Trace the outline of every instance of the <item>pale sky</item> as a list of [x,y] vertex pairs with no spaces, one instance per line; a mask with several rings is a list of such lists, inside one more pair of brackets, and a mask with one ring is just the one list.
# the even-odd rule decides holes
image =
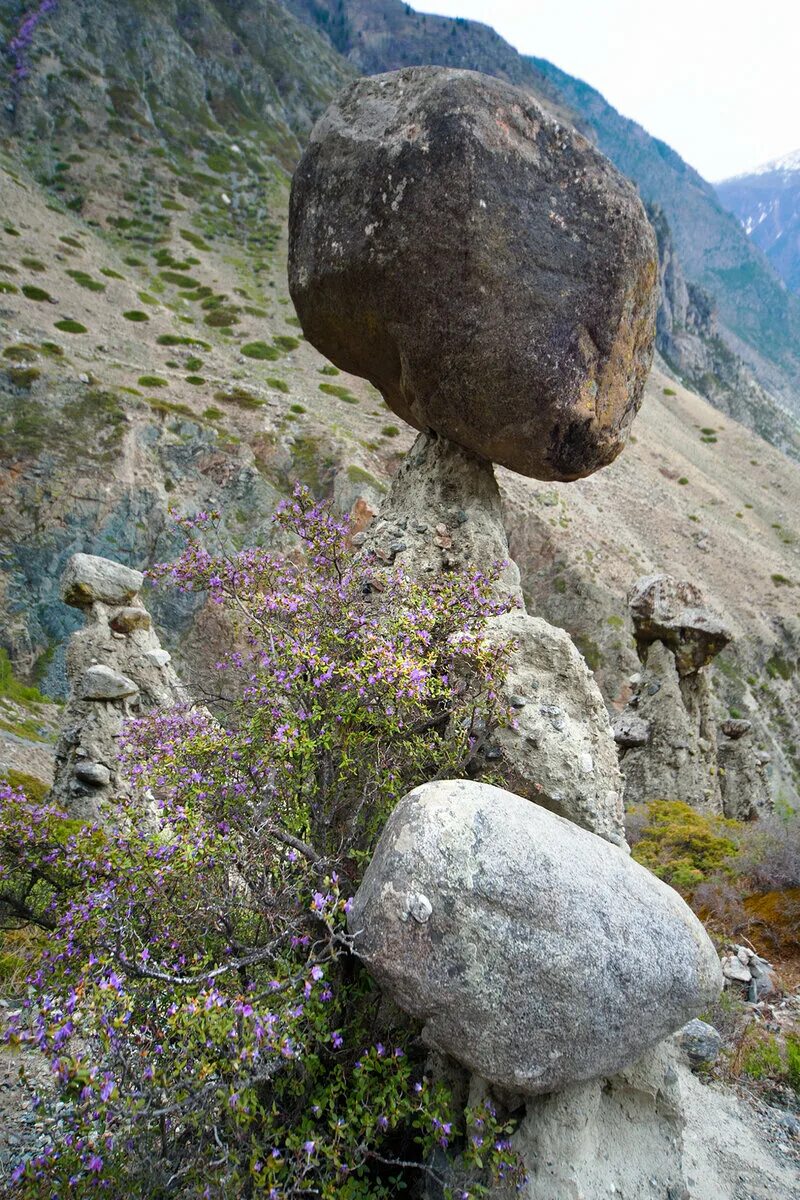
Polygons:
[[646,0],[411,0],[416,10],[475,19],[490,25],[522,53],[542,57],[597,88],[614,107],[669,144],[709,181],[718,181],[800,148],[800,0],[674,0],[656,5]]

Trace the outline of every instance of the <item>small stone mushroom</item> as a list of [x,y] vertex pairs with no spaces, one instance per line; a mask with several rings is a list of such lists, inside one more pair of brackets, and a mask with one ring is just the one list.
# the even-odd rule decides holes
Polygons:
[[289,288],[307,339],[339,367],[370,379],[396,414],[420,430],[431,429],[478,455],[530,477],[571,481],[597,471],[618,456],[640,403],[653,352],[658,267],[656,241],[635,188],[583,137],[558,121],[523,90],[477,72],[436,67],[414,67],[358,80],[339,94],[315,126],[293,178],[290,206]]
[[641,578],[635,584],[629,595],[629,605],[633,621],[636,640],[640,648],[660,640],[672,650],[679,675],[684,676],[695,673],[710,662],[732,639],[732,633],[722,620],[708,607],[700,589],[688,581],[676,579],[668,575],[655,575]]
[[72,556],[63,573],[61,583],[61,596],[65,603],[74,607],[85,608],[98,601],[110,605],[127,605],[142,588],[144,577],[141,572],[99,556],[78,553]]

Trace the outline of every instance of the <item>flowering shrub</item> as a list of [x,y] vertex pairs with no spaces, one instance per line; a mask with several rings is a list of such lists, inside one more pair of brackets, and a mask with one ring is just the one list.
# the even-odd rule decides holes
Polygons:
[[506,717],[496,693],[508,650],[485,639],[486,619],[506,606],[492,597],[496,571],[420,582],[347,556],[343,529],[300,488],[275,519],[299,548],[287,557],[250,549],[232,558],[212,555],[194,534],[213,532],[214,513],[181,521],[190,539],[179,562],[153,572],[183,589],[205,589],[237,617],[236,646],[220,665],[228,696],[215,717],[200,709],[156,713],[128,724],[121,755],[136,794],[120,802],[112,828],[78,825],[50,806],[33,803],[9,786],[0,796],[0,915],[10,924],[32,921],[51,931],[50,944],[30,981],[30,996],[12,1037],[35,1044],[51,1061],[65,1125],[54,1146],[14,1170],[15,1196],[52,1200],[69,1196],[333,1197],[378,1199],[433,1174],[449,1196],[479,1196],[498,1176],[520,1179],[505,1127],[489,1104],[457,1113],[445,1085],[427,1076],[416,1029],[399,1014],[390,1015],[355,953],[346,922],[350,896],[387,813],[406,789],[430,778],[477,772],[479,746]]
[[13,77],[15,82],[19,82],[28,77],[27,54],[32,45],[35,33],[42,19],[58,7],[58,0],[40,0],[38,6],[25,14],[21,20],[16,33],[10,40],[7,48],[14,60]]

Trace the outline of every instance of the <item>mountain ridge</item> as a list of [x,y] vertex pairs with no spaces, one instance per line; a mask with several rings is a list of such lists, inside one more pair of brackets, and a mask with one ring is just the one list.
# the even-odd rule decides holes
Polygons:
[[723,203],[735,214],[752,243],[760,249],[791,292],[800,294],[800,148],[753,170],[719,182],[715,187]]

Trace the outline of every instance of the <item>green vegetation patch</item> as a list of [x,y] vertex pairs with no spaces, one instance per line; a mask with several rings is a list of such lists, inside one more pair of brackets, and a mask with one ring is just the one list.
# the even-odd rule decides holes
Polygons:
[[14,674],[12,665],[5,647],[0,647],[0,696],[17,704],[27,707],[33,704],[47,703],[47,698],[34,686],[25,685],[18,680]]
[[299,339],[290,335],[276,335],[273,340],[276,345],[283,351],[290,352],[298,348],[300,344]]
[[331,364],[327,364],[319,369],[320,373],[327,376],[336,376],[340,374],[340,370]]
[[193,290],[202,286],[198,281],[189,276],[185,275],[173,270],[164,270],[160,272],[160,277],[167,282],[179,288]]
[[7,373],[12,383],[15,387],[27,390],[41,377],[41,371],[35,367],[26,367],[20,366],[8,368]]
[[766,669],[769,676],[773,679],[779,678],[787,681],[791,679],[795,672],[797,664],[778,655],[774,655],[766,662]]
[[29,256],[25,256],[20,259],[21,264],[27,268],[37,273],[41,273],[47,270],[46,264],[40,260]]
[[215,393],[214,398],[218,401],[236,405],[241,408],[250,410],[262,407],[266,402],[244,388],[236,387],[226,390],[222,390]]
[[267,382],[268,386],[275,390],[285,394],[290,394],[290,387],[286,381],[277,377],[268,377]]
[[159,336],[156,340],[158,345],[171,347],[180,345],[191,346],[196,346],[206,351],[212,351],[211,344],[199,339],[188,336],[184,336],[172,334],[165,334]]
[[359,400],[345,387],[328,383],[320,383],[319,390],[327,395],[333,396],[347,403],[356,404]]
[[630,818],[645,818],[637,836],[633,838],[632,853],[634,859],[679,891],[690,893],[715,872],[719,871],[736,852],[737,847],[733,836],[739,829],[738,822],[701,813],[682,801],[658,800],[631,811]]
[[19,289],[13,284],[5,280],[0,280],[0,294],[17,294]]
[[62,332],[72,334],[84,334],[88,332],[87,327],[75,320],[70,318],[66,318],[55,322],[55,327]]
[[146,388],[159,388],[169,386],[168,381],[160,377],[153,375],[144,375],[138,378],[138,386]]
[[31,300],[39,302],[54,302],[53,297],[45,290],[36,286],[27,284],[22,286],[21,290],[24,296]]
[[389,425],[382,427],[381,432],[384,437],[391,438],[398,436],[400,432],[399,428],[395,425]]
[[196,375],[189,375],[185,377],[185,382],[186,382],[193,386],[201,386],[205,385],[206,381],[204,377]]
[[246,357],[253,359],[265,361],[275,361],[280,357],[280,353],[275,347],[270,345],[263,341],[255,341],[241,346],[241,353]]
[[206,251],[211,249],[208,243],[198,234],[190,230],[181,228],[179,231],[181,237],[196,249]]
[[37,347],[30,343],[16,343],[5,348],[2,353],[3,357],[8,359],[13,362],[22,363],[28,363],[35,362],[38,357]]
[[149,321],[149,315],[139,310],[128,310],[121,315],[127,320],[136,323],[140,323]]
[[93,292],[97,293],[105,291],[107,285],[94,279],[91,275],[84,271],[76,270],[67,270],[66,274],[81,286]]

